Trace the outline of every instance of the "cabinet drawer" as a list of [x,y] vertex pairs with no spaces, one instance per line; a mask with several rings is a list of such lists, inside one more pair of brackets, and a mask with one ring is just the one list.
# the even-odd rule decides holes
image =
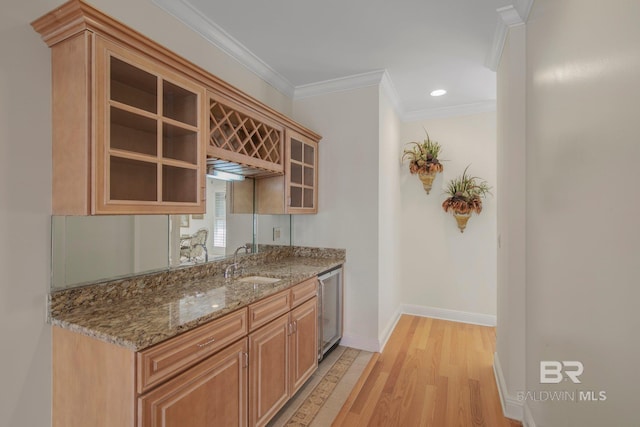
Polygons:
[[317,295],[317,278],[313,277],[291,288],[291,308],[296,307],[305,301]]
[[209,356],[229,344],[247,334],[247,309],[241,309],[186,333],[173,338],[141,352],[137,353],[137,393],[142,393]]
[[248,399],[247,380],[247,338],[240,340],[208,358],[148,393],[138,398],[138,427],[228,426],[247,426],[247,403]]
[[289,290],[287,290],[266,298],[249,306],[249,330],[252,331],[283,314],[287,313],[290,309],[290,294]]

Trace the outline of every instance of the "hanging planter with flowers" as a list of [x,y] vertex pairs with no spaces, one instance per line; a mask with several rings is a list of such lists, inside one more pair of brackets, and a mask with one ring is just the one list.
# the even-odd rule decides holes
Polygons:
[[482,210],[482,199],[488,194],[490,194],[490,188],[487,182],[477,177],[467,175],[468,165],[462,175],[449,181],[444,193],[450,196],[443,202],[442,206],[445,212],[451,212],[454,216],[457,222],[458,227],[462,233],[466,227],[466,225],[472,213],[480,214]]
[[411,174],[417,174],[423,185],[424,190],[428,195],[432,187],[432,185],[437,173],[443,171],[443,165],[439,162],[438,158],[441,148],[439,143],[430,139],[427,132],[427,138],[422,143],[414,142],[408,143],[409,148],[405,148],[402,157],[402,161],[409,160],[409,170]]

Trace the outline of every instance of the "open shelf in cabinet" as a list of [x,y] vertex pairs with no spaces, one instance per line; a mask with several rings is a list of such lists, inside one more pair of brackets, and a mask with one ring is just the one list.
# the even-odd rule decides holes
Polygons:
[[104,192],[98,198],[98,212],[134,212],[138,203],[144,207],[143,212],[171,212],[181,205],[194,213],[204,211],[203,196],[204,154],[203,109],[205,92],[204,88],[177,76],[147,58],[135,55],[108,41],[97,38],[97,67],[104,67],[102,89],[98,91],[97,105],[105,105],[105,136],[98,135],[98,153],[104,152],[108,160],[97,159],[98,163],[105,162],[98,170],[103,172],[105,185],[97,190]]

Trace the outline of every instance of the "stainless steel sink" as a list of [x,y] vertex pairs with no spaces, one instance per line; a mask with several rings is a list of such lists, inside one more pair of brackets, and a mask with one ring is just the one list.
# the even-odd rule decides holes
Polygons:
[[278,278],[268,277],[262,276],[246,276],[248,277],[244,277],[237,279],[240,282],[246,283],[263,284],[269,284],[277,282],[283,279]]

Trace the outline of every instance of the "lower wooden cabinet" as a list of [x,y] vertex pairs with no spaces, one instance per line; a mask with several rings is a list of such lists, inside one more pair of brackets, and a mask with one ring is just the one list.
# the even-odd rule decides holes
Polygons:
[[221,351],[138,399],[138,427],[227,427],[247,426],[247,365],[248,355],[247,338],[242,340]]
[[250,370],[249,377],[249,387],[251,391],[250,397],[249,418],[250,426],[264,426],[287,401],[289,397],[288,367],[289,363],[289,333],[290,329],[289,314],[287,313],[249,335]]
[[264,299],[150,348],[137,352],[78,333],[54,326],[52,355],[53,371],[52,427],[229,427],[264,426],[317,369],[318,330],[317,325],[317,279],[313,278]]
[[289,389],[291,395],[295,394],[300,388],[315,371],[318,366],[318,316],[317,296],[291,311],[292,334],[290,336],[290,384]]
[[317,296],[295,308],[290,312],[265,325],[249,335],[249,348],[250,360],[249,383],[250,395],[249,418],[250,426],[260,427],[266,425],[270,420],[298,390],[315,371],[318,365],[317,350],[318,337],[317,333]]

